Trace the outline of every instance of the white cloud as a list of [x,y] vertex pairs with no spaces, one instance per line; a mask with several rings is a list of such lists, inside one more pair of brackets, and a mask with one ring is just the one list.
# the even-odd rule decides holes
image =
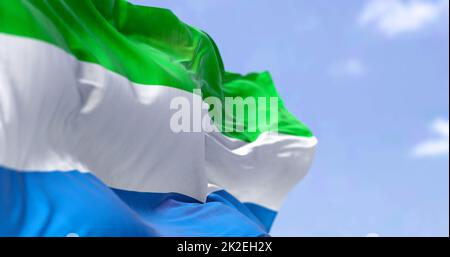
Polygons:
[[413,149],[412,153],[414,157],[422,158],[425,157],[441,156],[446,155],[448,156],[449,152],[449,123],[448,119],[446,120],[440,119],[436,119],[432,124],[430,128],[435,135],[435,137],[427,140],[419,144]]
[[341,76],[343,75],[353,77],[359,77],[363,76],[366,72],[366,68],[362,60],[355,58],[351,58],[344,61],[338,63],[332,66],[330,71],[333,76]]
[[369,233],[365,236],[368,237],[380,237],[380,235],[376,233]]
[[436,21],[443,15],[448,15],[449,1],[447,0],[372,0],[368,2],[359,18],[359,22],[362,26],[373,25],[387,36],[394,36],[401,33],[419,30]]

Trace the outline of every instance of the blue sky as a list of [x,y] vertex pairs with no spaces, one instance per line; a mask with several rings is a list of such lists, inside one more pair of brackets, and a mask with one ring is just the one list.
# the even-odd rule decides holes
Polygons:
[[341,1],[321,0],[244,0],[133,0],[134,3],[169,8],[184,21],[209,33],[218,44],[227,70],[242,73],[267,70],[271,72],[288,109],[312,128],[319,140],[319,146],[315,163],[308,176],[291,192],[280,213],[271,233],[275,236],[365,236],[370,233],[382,236],[449,236],[449,224],[449,27],[448,0],[345,0]]

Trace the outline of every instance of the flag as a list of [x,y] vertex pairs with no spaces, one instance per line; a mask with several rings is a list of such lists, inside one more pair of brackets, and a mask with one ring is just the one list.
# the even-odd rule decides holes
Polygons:
[[[243,75],[226,72],[216,44],[206,33],[182,22],[170,10],[134,5],[123,0],[1,0],[0,5],[0,236],[267,236],[286,195],[306,174],[311,164],[317,142],[311,131],[285,108],[268,72]],[[242,116],[235,115],[239,110],[227,107],[228,100],[246,100],[256,108],[257,116],[246,110]]]

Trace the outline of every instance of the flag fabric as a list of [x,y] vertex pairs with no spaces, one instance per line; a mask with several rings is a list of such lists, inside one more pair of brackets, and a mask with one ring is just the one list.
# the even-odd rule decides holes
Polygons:
[[[311,131],[286,110],[267,72],[242,75],[226,72],[216,45],[207,34],[182,22],[168,10],[134,5],[123,0],[1,0],[0,5],[0,236],[266,236],[286,195],[305,175],[310,167],[317,141]],[[207,97],[273,97],[277,99],[279,120],[251,131],[246,125],[242,131],[202,131],[193,133],[175,132],[169,127],[173,111],[168,107],[175,97],[204,102]],[[276,125],[278,134],[269,132],[271,125]],[[201,90],[201,95],[192,93],[196,89]],[[242,121],[231,119],[235,124]]]

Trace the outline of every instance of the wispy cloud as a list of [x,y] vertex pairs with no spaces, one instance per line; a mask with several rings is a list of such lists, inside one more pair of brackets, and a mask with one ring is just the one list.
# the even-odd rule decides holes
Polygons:
[[431,132],[434,134],[434,138],[431,138],[419,144],[413,149],[412,153],[414,157],[422,158],[425,157],[441,156],[446,155],[448,156],[449,152],[449,122],[447,118],[447,120],[441,119],[436,119],[430,127]]
[[357,58],[350,58],[343,61],[337,63],[332,66],[330,71],[331,75],[336,76],[362,77],[365,74],[367,70],[362,60]]
[[443,14],[448,16],[449,0],[372,0],[368,2],[359,18],[359,23],[363,26],[374,25],[379,30],[387,36],[394,36],[402,33],[415,31],[423,28],[439,19]]

